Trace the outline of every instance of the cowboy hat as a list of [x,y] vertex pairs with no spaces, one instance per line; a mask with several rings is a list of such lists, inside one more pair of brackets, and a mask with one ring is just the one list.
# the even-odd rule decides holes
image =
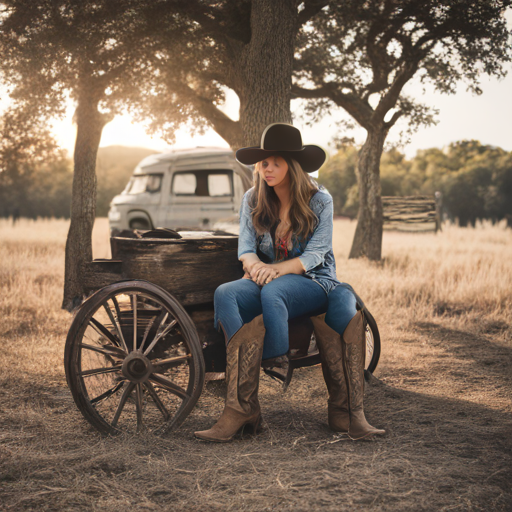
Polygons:
[[303,170],[309,173],[318,170],[324,162],[326,158],[326,153],[321,147],[314,145],[307,145],[303,146],[300,131],[290,124],[284,123],[274,123],[267,126],[263,132],[260,146],[241,148],[236,153],[236,157],[239,162],[246,165],[251,165],[263,160],[274,154],[294,159],[300,164]]

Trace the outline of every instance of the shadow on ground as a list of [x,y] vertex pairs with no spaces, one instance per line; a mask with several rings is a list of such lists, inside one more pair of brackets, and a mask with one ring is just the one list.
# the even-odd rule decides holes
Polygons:
[[211,425],[222,409],[223,384],[209,383],[192,414],[180,429],[161,437],[146,434],[130,437],[102,438],[83,420],[63,382],[42,385],[37,375],[31,380],[0,383],[1,418],[0,508],[7,510],[88,510],[119,511],[123,510],[223,511],[227,510],[426,511],[438,510],[505,511],[512,510],[512,418],[510,412],[510,349],[492,342],[487,337],[432,324],[418,323],[415,331],[441,350],[414,368],[414,376],[398,387],[391,380],[408,370],[386,362],[379,377],[367,386],[366,409],[369,422],[388,431],[386,437],[357,443],[329,431],[326,422],[326,392],[319,366],[296,371],[290,390],[284,396],[274,382],[262,374],[260,396],[266,427],[257,437],[246,437],[227,444],[210,444],[193,439],[193,432]]

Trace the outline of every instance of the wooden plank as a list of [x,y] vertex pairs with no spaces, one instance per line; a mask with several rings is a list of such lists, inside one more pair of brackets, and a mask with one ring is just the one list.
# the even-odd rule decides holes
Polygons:
[[146,280],[162,287],[172,294],[185,306],[192,306],[202,304],[212,304],[215,290],[221,284],[241,278],[243,274],[242,266],[238,259],[238,236],[215,236],[210,232],[182,232],[183,239],[152,239],[111,237],[113,260],[95,260],[87,265],[84,278],[86,291],[90,293],[110,284],[124,280],[139,279]]
[[418,226],[424,225],[426,230],[435,230],[437,225],[436,221],[437,211],[435,198],[427,196],[407,196],[403,197],[393,196],[382,196],[384,226],[387,228],[399,229],[419,231]]
[[86,266],[84,278],[84,283],[87,294],[88,293],[95,291],[105,286],[122,280],[122,262],[119,260],[98,259],[91,262]]
[[241,278],[243,274],[242,266],[237,257],[238,247],[238,236],[225,236],[219,237],[200,235],[196,238],[170,239],[132,239],[116,238],[112,244],[114,257],[122,261],[122,278],[147,280],[162,287],[171,293],[184,305],[202,304],[212,302],[215,289],[221,284]]

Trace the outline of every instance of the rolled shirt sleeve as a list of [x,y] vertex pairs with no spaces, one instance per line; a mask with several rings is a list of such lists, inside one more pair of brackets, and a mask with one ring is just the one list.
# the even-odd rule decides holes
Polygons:
[[257,253],[257,234],[252,221],[251,210],[249,204],[249,199],[252,194],[254,189],[252,188],[244,194],[240,210],[240,224],[238,246],[238,258],[247,253]]
[[306,273],[324,263],[326,254],[332,249],[333,217],[333,202],[332,198],[329,194],[325,193],[322,199],[322,204],[321,211],[317,211],[318,223],[303,253],[299,258],[306,272]]

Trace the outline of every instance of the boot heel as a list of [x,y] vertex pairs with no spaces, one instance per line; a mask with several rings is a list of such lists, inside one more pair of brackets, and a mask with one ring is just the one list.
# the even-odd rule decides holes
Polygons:
[[261,423],[261,415],[259,415],[257,419],[253,422],[246,423],[242,428],[242,435],[246,433],[254,435],[260,432],[261,432],[262,428]]

